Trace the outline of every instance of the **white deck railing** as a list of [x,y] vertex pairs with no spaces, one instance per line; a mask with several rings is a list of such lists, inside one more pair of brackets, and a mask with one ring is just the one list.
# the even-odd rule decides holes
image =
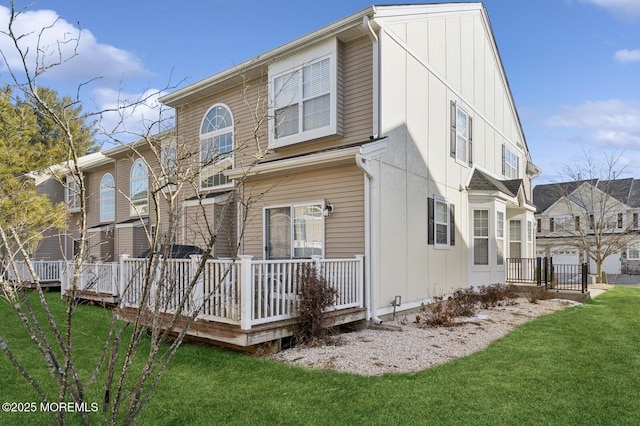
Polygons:
[[[61,260],[47,261],[43,260],[31,260],[32,267],[40,282],[60,282],[66,261]],[[7,280],[26,282],[33,282],[35,281],[27,265],[26,261],[22,260],[23,261],[16,261],[7,265],[5,271]]]
[[[184,260],[176,259],[160,262],[154,271],[150,271],[152,279],[146,284],[147,260],[123,258],[119,264],[118,290],[122,306],[149,309],[159,308],[163,312],[172,313],[184,302],[183,315],[191,315],[197,311],[197,318],[239,325],[246,330],[253,326],[296,317],[299,300],[299,273],[304,265],[315,267],[320,276],[336,291],[337,297],[333,309],[343,309],[363,306],[363,256],[347,259],[254,260],[249,256],[240,256],[239,260],[208,260],[190,292],[189,288],[199,268],[199,259]],[[149,291],[144,291],[144,285],[149,285]],[[147,294],[146,300],[142,301],[142,294]]]
[[[120,265],[117,261],[107,263],[83,263],[77,284],[77,291],[92,292],[111,295],[116,298],[119,294],[119,272]],[[61,281],[61,293],[63,296],[71,286],[74,262],[67,262],[63,271]]]

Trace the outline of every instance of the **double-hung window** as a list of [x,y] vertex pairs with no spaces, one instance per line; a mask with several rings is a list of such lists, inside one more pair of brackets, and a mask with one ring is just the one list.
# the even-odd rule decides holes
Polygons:
[[457,162],[470,166],[473,162],[472,136],[473,132],[472,119],[466,111],[456,102],[451,101],[450,121],[451,129],[450,152],[451,157],[455,158]]
[[299,204],[265,208],[265,258],[272,259],[305,258],[315,255],[322,256],[324,247],[324,219],[322,203],[314,203],[310,204]]
[[68,177],[66,181],[65,194],[65,199],[68,211],[71,212],[76,212],[80,211],[81,206],[80,197],[80,188],[78,184],[73,177]]
[[473,210],[473,233],[474,237],[473,246],[473,251],[474,265],[489,265],[489,211],[485,209],[481,210]]
[[233,118],[229,109],[224,105],[218,104],[210,108],[205,115],[202,122],[200,133],[200,161],[201,165],[200,180],[200,188],[204,190],[219,187],[225,187],[232,184],[231,180],[223,173],[225,170],[233,167],[233,135],[234,133]]
[[510,179],[519,179],[519,158],[517,154],[510,148],[506,145],[502,144],[502,172],[504,176]]
[[497,248],[497,252],[496,265],[504,265],[504,237],[505,233],[504,228],[504,211],[496,211],[496,234]]
[[338,123],[337,41],[333,39],[294,57],[277,62],[270,67],[269,71],[273,118],[270,123],[270,147],[275,148],[340,133]]
[[455,245],[455,206],[442,197],[435,196],[432,198],[428,198],[428,244],[433,245],[437,248],[447,248]]

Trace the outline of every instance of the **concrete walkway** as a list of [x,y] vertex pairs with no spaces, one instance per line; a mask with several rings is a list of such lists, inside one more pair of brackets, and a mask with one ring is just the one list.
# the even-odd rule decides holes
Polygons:
[[640,275],[628,275],[622,274],[616,275],[608,274],[607,277],[608,284],[629,286],[640,287]]

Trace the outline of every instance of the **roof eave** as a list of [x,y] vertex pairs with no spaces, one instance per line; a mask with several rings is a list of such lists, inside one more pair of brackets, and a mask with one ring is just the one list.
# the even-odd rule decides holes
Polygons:
[[163,104],[173,107],[178,106],[200,96],[204,93],[212,91],[230,80],[234,82],[241,82],[242,76],[276,59],[306,47],[310,44],[336,35],[348,29],[361,25],[364,16],[373,16],[375,9],[373,5],[362,10],[294,40],[211,76],[164,96],[159,99]]

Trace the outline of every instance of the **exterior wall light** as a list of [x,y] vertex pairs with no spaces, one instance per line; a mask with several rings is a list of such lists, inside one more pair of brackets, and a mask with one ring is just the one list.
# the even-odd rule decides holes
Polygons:
[[331,216],[332,215],[334,211],[334,205],[328,202],[325,202],[325,205],[323,213],[325,217]]

